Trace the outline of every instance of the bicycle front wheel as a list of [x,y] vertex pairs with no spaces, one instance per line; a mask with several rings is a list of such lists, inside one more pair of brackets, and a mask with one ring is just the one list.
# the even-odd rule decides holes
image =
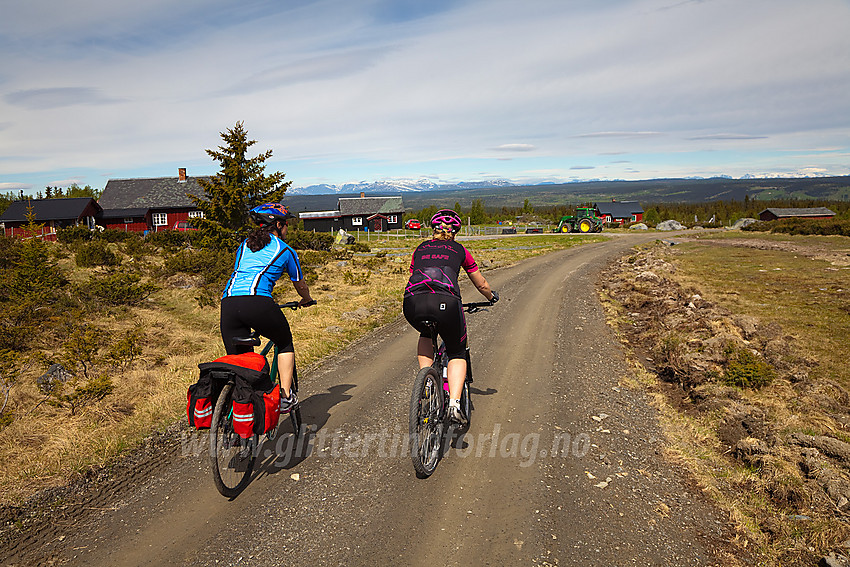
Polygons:
[[210,431],[210,459],[214,482],[217,489],[224,496],[230,498],[237,496],[249,483],[255,460],[256,435],[250,439],[243,439],[233,430],[232,415],[232,400],[233,384],[227,384],[223,388],[218,398],[213,414],[213,419]]
[[418,477],[426,478],[434,472],[441,456],[442,435],[443,431],[444,397],[441,380],[434,368],[428,367],[420,370],[415,381],[410,402],[409,415],[409,429],[411,458]]

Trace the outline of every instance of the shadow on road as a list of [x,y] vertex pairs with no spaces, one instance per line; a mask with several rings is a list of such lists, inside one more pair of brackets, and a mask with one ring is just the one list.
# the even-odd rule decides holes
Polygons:
[[276,436],[265,440],[259,451],[258,461],[252,481],[264,475],[275,474],[281,470],[288,470],[298,465],[311,455],[312,447],[311,441],[315,434],[325,426],[330,416],[330,409],[338,404],[346,402],[353,397],[346,392],[355,387],[354,383],[331,386],[325,393],[315,394],[301,401],[302,423],[300,435],[296,438],[292,430],[290,420],[282,415]]

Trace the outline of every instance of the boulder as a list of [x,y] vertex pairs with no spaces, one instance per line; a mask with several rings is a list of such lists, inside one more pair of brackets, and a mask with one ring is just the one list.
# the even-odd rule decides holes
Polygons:
[[759,221],[757,219],[749,218],[741,218],[734,223],[731,228],[734,229],[740,229],[755,223]]
[[677,221],[673,220],[668,220],[660,223],[655,226],[656,230],[665,231],[682,230],[686,228],[683,225]]

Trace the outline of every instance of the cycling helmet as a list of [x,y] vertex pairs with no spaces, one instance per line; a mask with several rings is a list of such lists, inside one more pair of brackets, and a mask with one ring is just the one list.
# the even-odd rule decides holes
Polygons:
[[250,216],[257,224],[264,225],[272,224],[277,221],[281,221],[286,222],[288,218],[293,218],[296,216],[290,212],[287,207],[279,203],[267,203],[256,207],[250,211]]
[[450,227],[453,234],[456,234],[460,230],[462,223],[460,216],[454,210],[448,209],[443,209],[434,214],[430,221],[431,228],[435,230],[439,229],[442,225],[446,225]]

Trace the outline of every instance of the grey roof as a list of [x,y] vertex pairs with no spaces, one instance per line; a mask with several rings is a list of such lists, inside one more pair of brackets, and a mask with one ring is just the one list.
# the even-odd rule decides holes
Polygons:
[[338,201],[338,209],[342,215],[370,215],[375,213],[388,214],[401,214],[405,212],[401,195],[391,197],[366,197],[340,198]]
[[186,182],[179,182],[177,177],[136,179],[109,179],[98,202],[105,209],[149,208],[195,208],[194,204],[187,195],[189,193],[201,197],[205,196],[203,189],[197,181],[198,177],[187,177]]
[[120,218],[143,217],[149,212],[149,208],[127,208],[123,209],[104,209],[99,218],[109,219]]
[[338,211],[317,211],[313,212],[304,212],[298,213],[299,218],[337,218],[341,216],[341,213]]
[[37,223],[51,220],[76,220],[82,218],[89,207],[89,216],[95,216],[100,212],[101,208],[95,200],[89,197],[67,198],[13,201],[0,217],[0,221],[14,222],[27,221],[27,215],[31,209]]
[[825,207],[816,207],[812,208],[768,208],[761,212],[769,212],[778,217],[795,217],[818,216],[834,216],[836,213]]
[[594,206],[603,215],[611,215],[612,218],[627,218],[637,213],[644,213],[643,209],[637,201],[616,201],[612,202],[607,202],[595,203]]

